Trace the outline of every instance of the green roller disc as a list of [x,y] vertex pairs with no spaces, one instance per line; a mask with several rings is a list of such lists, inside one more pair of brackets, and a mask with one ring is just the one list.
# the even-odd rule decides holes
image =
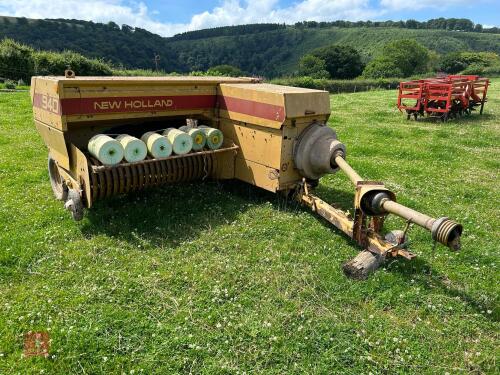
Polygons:
[[192,149],[193,143],[191,136],[182,131],[178,129],[172,128],[168,128],[170,129],[165,130],[163,134],[172,144],[173,152],[178,155],[188,154]]
[[205,146],[207,141],[207,138],[205,132],[201,129],[195,128],[191,128],[193,129],[189,129],[187,133],[190,135],[193,141],[193,149],[194,151],[198,151],[202,150]]
[[128,162],[135,162],[142,161],[146,157],[147,153],[147,147],[145,143],[141,140],[132,136],[125,134],[123,134],[116,137],[116,140],[120,142],[124,149],[124,159]]
[[153,132],[147,132],[140,138],[146,145],[149,153],[152,157],[157,158],[162,158],[170,156],[172,153],[172,145],[169,140],[165,137],[157,133]]
[[203,149],[205,147],[206,143],[206,137],[205,132],[201,129],[195,128],[191,128],[187,126],[183,126],[178,129],[190,135],[192,139],[193,143],[192,150],[195,151],[199,151]]
[[109,136],[103,134],[99,134],[94,136],[89,140],[88,145],[88,151],[104,165],[114,165],[120,163],[124,156],[124,149],[120,142],[114,139]]
[[214,150],[218,149],[222,146],[223,142],[223,133],[218,129],[205,126],[199,126],[198,129],[200,129],[204,131],[207,139],[206,142],[207,146],[211,149]]

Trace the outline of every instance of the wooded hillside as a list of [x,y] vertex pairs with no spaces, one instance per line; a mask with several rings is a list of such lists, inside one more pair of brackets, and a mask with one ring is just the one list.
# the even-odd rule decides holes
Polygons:
[[383,45],[395,39],[410,38],[439,53],[458,51],[492,51],[500,54],[500,36],[495,29],[484,29],[468,20],[442,19],[419,22],[415,21],[359,22],[336,21],[328,23],[304,22],[291,26],[268,24],[244,25],[201,30],[180,34],[170,38],[165,38],[142,29],[113,23],[103,24],[77,20],[33,20],[22,18],[0,17],[0,38],[8,37],[29,45],[37,49],[58,51],[71,50],[92,58],[102,58],[118,67],[151,69],[155,67],[154,54],[160,55],[159,68],[167,72],[175,71],[180,73],[207,69],[215,65],[228,64],[238,67],[248,74],[273,77],[291,74],[297,70],[299,58],[314,49],[334,43],[353,45],[360,51],[365,62],[376,55]]

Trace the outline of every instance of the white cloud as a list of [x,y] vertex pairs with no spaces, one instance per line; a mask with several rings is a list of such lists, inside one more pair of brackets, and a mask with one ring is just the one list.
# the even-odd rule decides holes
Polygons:
[[40,19],[47,18],[65,18],[107,23],[113,21],[120,25],[125,24],[136,27],[141,27],[156,33],[163,35],[171,35],[185,29],[185,25],[180,24],[162,23],[154,20],[151,15],[153,14],[144,3],[127,3],[121,0],[0,0],[0,14],[17,17],[23,17]]
[[224,25],[233,25],[237,24],[274,22],[277,23],[293,23],[306,20],[325,21],[329,20],[342,19],[355,20],[366,19],[377,15],[380,13],[369,7],[369,0],[304,0],[288,7],[282,8],[277,6],[278,0],[259,0],[249,1],[225,0],[222,5],[213,9],[194,16],[188,26],[189,30]]
[[411,2],[407,0],[381,0],[380,5],[385,8],[389,9],[393,11],[408,10],[420,10],[426,8],[430,8],[445,9],[456,6],[463,5],[469,5],[472,3],[468,0],[448,0],[444,1],[428,0],[420,0]]
[[280,7],[279,0],[220,0],[219,6],[195,15],[186,23],[167,23],[158,21],[160,14],[155,9],[149,9],[145,3],[132,0],[0,0],[0,14],[12,16],[32,18],[72,18],[105,23],[112,21],[120,25],[125,24],[135,27],[140,27],[164,36],[170,36],[176,33],[193,30],[219,26],[253,23],[285,23],[289,24],[304,20],[327,21],[342,19],[355,21],[360,20],[375,19],[391,11],[428,8],[447,8],[463,4],[470,4],[470,0],[448,0],[444,2],[437,2],[433,0],[420,0],[412,2],[407,0],[379,0],[376,5],[371,5],[369,0],[298,0],[290,6]]
[[369,0],[302,0],[288,7],[278,7],[278,0],[224,0],[212,10],[193,15],[189,23],[163,23],[156,20],[158,12],[150,9],[142,2],[130,2],[121,0],[0,0],[0,14],[19,17],[36,18],[72,18],[90,21],[107,23],[113,21],[120,25],[125,24],[136,27],[140,27],[164,36],[169,36],[180,32],[218,26],[268,22],[289,23],[306,20],[324,21],[338,19],[359,20],[374,17],[380,13],[369,6]]

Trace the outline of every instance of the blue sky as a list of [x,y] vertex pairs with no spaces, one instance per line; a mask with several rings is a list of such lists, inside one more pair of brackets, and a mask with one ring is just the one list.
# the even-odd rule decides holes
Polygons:
[[470,18],[477,23],[490,26],[500,26],[500,0],[331,0],[209,0],[203,1],[187,0],[48,0],[0,0],[0,15],[4,15],[33,18],[72,18],[102,22],[114,21],[119,24],[126,24],[136,27],[141,27],[164,36],[168,36],[185,31],[218,26],[264,22],[294,23],[303,20],[329,21],[339,19],[354,20],[395,20],[412,18],[419,20],[442,17]]

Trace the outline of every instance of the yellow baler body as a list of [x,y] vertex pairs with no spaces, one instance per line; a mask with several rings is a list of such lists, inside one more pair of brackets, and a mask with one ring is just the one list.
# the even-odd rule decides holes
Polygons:
[[[219,129],[223,132],[226,146],[236,145],[236,153],[219,153],[213,156],[213,169],[210,176],[222,179],[235,178],[274,192],[293,188],[302,179],[293,163],[293,144],[302,131],[313,122],[325,122],[330,115],[329,94],[323,91],[266,84],[252,78],[206,77],[32,77],[31,92],[35,124],[49,150],[51,157],[55,159],[66,184],[80,190],[88,207],[102,194],[92,192],[92,185],[101,184],[98,177],[92,176],[92,166],[85,151],[89,138],[98,133],[114,134],[114,129],[126,126],[133,131],[141,133],[162,128],[183,126],[188,118]],[[109,196],[121,192],[121,187],[116,187],[101,196]],[[183,161],[189,161],[189,155],[186,160],[178,160],[179,168],[183,168]],[[137,173],[154,173],[141,169]],[[153,186],[164,180],[158,178]],[[157,173],[163,173],[158,165]]]

